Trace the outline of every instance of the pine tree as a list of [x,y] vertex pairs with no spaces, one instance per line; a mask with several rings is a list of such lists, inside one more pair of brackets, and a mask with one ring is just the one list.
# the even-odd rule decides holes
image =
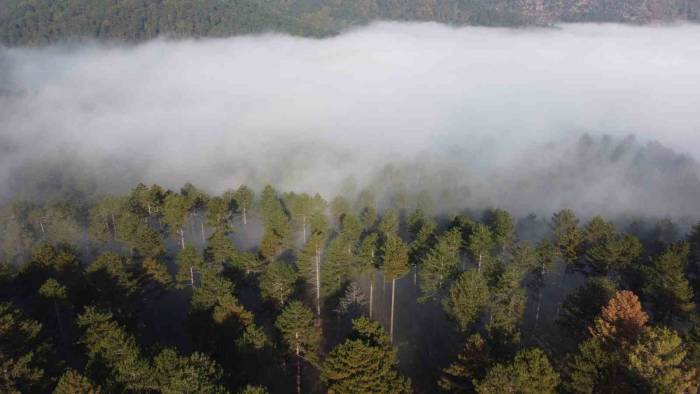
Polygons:
[[221,229],[216,229],[208,239],[204,253],[204,257],[207,261],[220,265],[230,263],[236,258],[238,252],[232,242],[227,235],[226,231]]
[[186,357],[178,355],[176,350],[170,348],[166,348],[159,353],[153,360],[153,371],[155,382],[159,392],[164,393],[225,393],[224,388],[219,383],[223,373],[220,367],[206,355],[201,353],[196,352]]
[[185,249],[185,242],[184,227],[188,217],[190,207],[186,198],[176,193],[169,193],[164,200],[163,215],[163,219],[169,230],[172,235],[179,235],[181,249]]
[[477,262],[478,271],[481,272],[483,263],[490,258],[491,251],[494,246],[494,237],[490,229],[485,224],[477,224],[474,228],[472,233],[469,238],[467,246],[470,253],[474,261]]
[[628,364],[635,375],[642,379],[643,392],[658,393],[684,393],[690,388],[692,380],[697,372],[684,366],[687,353],[683,346],[681,338],[673,331],[664,327],[648,327],[640,336],[637,342],[630,350],[628,357]]
[[4,393],[13,394],[28,392],[42,392],[43,386],[44,370],[41,365],[44,353],[48,350],[40,338],[40,334],[42,327],[40,323],[25,317],[9,303],[0,303],[0,391]]
[[478,394],[518,393],[527,394],[556,393],[560,380],[558,373],[553,369],[546,355],[540,349],[534,348],[518,352],[513,361],[507,364],[497,364],[489,371],[484,379],[477,382],[476,387]]
[[631,344],[641,333],[644,326],[648,320],[648,316],[643,310],[638,298],[633,292],[626,290],[622,290],[617,293],[602,310],[599,316],[595,319],[594,324],[589,330],[592,336],[600,339],[605,342],[621,346],[625,346]]
[[499,248],[503,253],[514,244],[516,235],[515,232],[515,225],[512,217],[510,213],[502,209],[489,209],[484,214],[484,223],[488,226],[492,233],[495,246]]
[[391,311],[390,316],[390,341],[393,341],[393,336],[395,300],[395,286],[396,280],[404,276],[409,272],[408,259],[408,249],[406,244],[397,236],[389,232],[382,247],[382,252],[383,264],[382,268],[385,281],[390,281],[392,284]]
[[178,253],[176,259],[178,270],[176,276],[177,287],[182,288],[189,286],[196,289],[197,283],[196,278],[200,275],[205,266],[205,261],[199,252],[193,246],[187,246]]
[[688,281],[685,276],[685,270],[687,263],[689,251],[688,244],[684,243],[670,248],[652,260],[652,265],[647,274],[645,292],[651,301],[654,315],[658,320],[670,322],[673,318],[684,319],[688,317],[688,313],[696,307],[693,301],[693,292]]
[[597,275],[605,275],[612,271],[619,273],[640,257],[642,250],[642,246],[638,239],[630,235],[623,236],[616,233],[607,236],[591,246],[586,252],[586,260],[593,273]]
[[355,393],[359,394],[372,393],[392,394],[411,393],[410,381],[398,374],[396,370],[397,364],[396,354],[380,325],[365,318],[360,318],[353,321],[354,333],[352,338],[337,346],[331,351],[322,366],[322,378],[328,385],[328,393]]
[[614,282],[606,278],[598,278],[591,279],[583,284],[569,295],[565,299],[561,307],[561,312],[557,322],[564,327],[570,332],[579,338],[583,338],[589,334],[588,327],[591,326],[603,307],[605,307],[617,292],[617,288]]
[[243,221],[243,226],[247,225],[247,216],[254,203],[254,192],[245,185],[241,185],[236,191],[233,196],[233,198],[236,204],[237,211],[241,213]]
[[438,387],[445,392],[456,393],[472,393],[476,391],[474,383],[484,377],[490,364],[490,351],[488,345],[484,339],[478,333],[470,336],[467,340],[464,347],[457,356],[457,360],[448,367],[444,369],[438,383]]
[[377,267],[377,261],[378,235],[375,233],[370,233],[364,237],[360,245],[355,263],[355,270],[357,275],[366,277],[369,283],[369,317],[371,320],[373,316],[374,292],[375,278]]
[[104,386],[107,391],[119,391],[123,390],[140,391],[152,389],[156,387],[148,360],[142,357],[141,352],[133,336],[129,335],[122,327],[113,320],[112,314],[99,312],[95,308],[89,307],[78,317],[78,326],[84,330],[79,343],[86,347],[88,357],[92,362],[103,364],[110,373],[109,379]]
[[520,288],[521,271],[514,267],[508,267],[499,277],[495,287],[492,291],[489,306],[489,320],[486,326],[487,331],[496,344],[507,347],[520,343],[520,326],[525,310],[526,301],[527,297],[524,289]]
[[437,297],[439,293],[450,278],[455,275],[459,268],[459,253],[462,239],[459,230],[453,229],[439,237],[435,245],[421,261],[419,274],[421,295],[418,300],[423,302]]
[[69,369],[60,378],[56,387],[52,394],[100,394],[101,390],[99,386],[96,386],[88,379],[73,369]]
[[56,323],[61,337],[63,338],[64,336],[61,314],[61,307],[66,304],[68,299],[68,292],[66,287],[53,278],[49,278],[39,289],[39,294],[51,303],[54,309],[56,319]]
[[293,267],[281,261],[276,261],[269,265],[261,277],[260,282],[261,295],[265,298],[273,301],[280,307],[284,306],[289,298],[294,292],[297,279],[297,274]]
[[316,232],[311,235],[309,240],[297,257],[297,266],[301,277],[305,279],[307,284],[312,285],[316,299],[316,314],[320,319],[321,311],[321,296],[322,292],[321,287],[322,283],[321,268],[321,261],[322,249],[325,243],[325,232]]
[[553,241],[557,247],[561,255],[568,264],[573,264],[576,262],[580,246],[583,240],[583,237],[578,227],[579,221],[573,211],[567,209],[554,214],[551,221],[551,225]]
[[290,231],[289,218],[280,201],[274,188],[267,184],[262,193],[260,203],[263,219],[263,235],[260,246],[260,251],[262,256],[269,261],[274,260],[287,246],[290,240]]
[[444,299],[443,304],[445,310],[451,318],[455,320],[462,331],[468,331],[473,324],[478,321],[480,316],[489,302],[490,296],[488,285],[484,277],[477,270],[470,270],[461,274],[449,289],[447,297]]
[[301,360],[304,359],[312,363],[316,363],[321,338],[320,329],[315,325],[313,313],[299,301],[293,301],[286,306],[274,324],[281,333],[290,354],[295,356],[297,360],[297,376],[296,385],[297,393],[301,393]]

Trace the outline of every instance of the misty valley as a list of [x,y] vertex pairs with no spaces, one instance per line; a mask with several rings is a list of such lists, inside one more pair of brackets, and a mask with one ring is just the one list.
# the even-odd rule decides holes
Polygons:
[[379,394],[402,393],[697,393],[700,386],[700,149],[700,4],[687,0],[495,1],[228,1],[8,0],[0,2],[0,393],[221,393],[244,394],[287,393]]

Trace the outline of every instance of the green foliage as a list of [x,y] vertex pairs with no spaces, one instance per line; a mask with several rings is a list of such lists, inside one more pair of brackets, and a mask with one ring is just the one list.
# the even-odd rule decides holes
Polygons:
[[238,393],[239,394],[268,394],[268,393],[267,389],[261,386],[259,386],[247,385],[243,390]]
[[205,268],[205,263],[203,258],[199,252],[192,246],[187,246],[178,253],[176,259],[178,270],[176,276],[176,282],[178,287],[181,288],[193,285],[194,277],[195,274],[199,275]]
[[289,298],[294,292],[297,279],[297,274],[294,268],[290,265],[280,261],[276,261],[269,265],[261,277],[260,282],[261,295],[265,298],[274,301],[279,307],[284,306]]
[[398,214],[395,210],[391,209],[384,213],[377,227],[377,229],[384,237],[397,236],[399,229],[399,218]]
[[498,345],[503,345],[507,346],[514,345],[520,342],[520,334],[519,325],[524,315],[526,303],[526,291],[519,286],[521,278],[521,272],[516,268],[508,267],[500,276],[496,285],[491,294],[491,300],[489,310],[490,314],[490,318],[486,328],[490,335]]
[[688,244],[684,243],[670,248],[652,260],[652,266],[647,272],[645,292],[652,302],[652,310],[659,319],[668,321],[673,318],[687,318],[689,312],[693,310],[695,306],[693,302],[693,292],[688,281],[685,276],[685,269],[687,264],[689,251]]
[[147,390],[155,388],[154,376],[148,361],[142,357],[141,352],[133,336],[129,335],[124,329],[112,319],[112,314],[99,312],[95,308],[89,307],[78,317],[77,324],[84,331],[79,342],[86,348],[89,361],[88,368],[96,373],[101,368],[107,368],[108,376],[104,382],[104,386],[108,391],[123,390]]
[[473,259],[477,263],[479,271],[480,271],[484,262],[488,261],[491,255],[491,251],[495,244],[494,236],[490,229],[484,224],[476,224],[468,240],[467,247]]
[[408,257],[408,247],[397,235],[388,235],[383,244],[381,251],[383,264],[382,269],[384,273],[385,280],[389,281],[400,278],[409,272]]
[[438,381],[438,387],[445,392],[456,393],[470,393],[475,392],[474,382],[482,379],[485,375],[490,364],[490,350],[485,340],[478,334],[473,334],[467,340],[463,348],[458,355],[456,361],[442,371],[442,375]]
[[600,240],[586,251],[586,260],[595,274],[604,275],[611,271],[620,272],[638,259],[642,251],[642,246],[638,239],[630,235],[623,236],[615,233]]
[[551,222],[552,235],[554,244],[557,246],[561,255],[567,263],[572,264],[576,262],[580,247],[583,240],[583,236],[579,228],[579,221],[573,211],[569,210],[563,210],[553,215]]
[[391,347],[385,333],[378,323],[363,318],[353,321],[355,339],[349,339],[334,348],[324,361],[322,368],[322,379],[328,383],[328,393],[355,393],[359,394],[370,393],[411,393],[410,381],[397,373],[396,369],[397,365],[396,352]]
[[290,230],[289,219],[280,201],[274,188],[267,184],[262,193],[260,202],[263,219],[263,235],[260,246],[261,255],[265,258],[270,261],[280,254],[285,249],[288,244],[290,235]]
[[459,230],[453,229],[439,237],[435,245],[421,261],[420,268],[418,275],[420,285],[421,295],[418,301],[424,301],[436,298],[443,287],[455,274],[459,268],[459,255],[462,239]]
[[489,302],[490,296],[489,289],[485,279],[477,270],[470,270],[461,274],[451,286],[447,296],[443,302],[444,309],[458,324],[459,328],[463,331],[468,331],[471,326],[476,322]]
[[187,357],[179,356],[175,350],[171,348],[167,348],[160,352],[153,360],[153,371],[159,393],[225,393],[224,389],[218,382],[222,376],[221,368],[207,356],[201,353],[196,352]]
[[204,252],[205,261],[206,260],[212,263],[221,264],[230,263],[235,259],[238,252],[234,246],[232,241],[228,238],[226,231],[218,228],[208,239],[206,248]]
[[314,315],[311,310],[298,301],[293,301],[285,307],[280,316],[276,320],[275,325],[281,333],[289,353],[313,362],[317,361],[317,354],[319,350],[321,337],[320,329],[315,325]]
[[46,346],[39,337],[42,327],[40,323],[26,318],[9,303],[0,303],[0,372],[0,391],[11,394],[36,391],[40,391],[44,383],[42,379],[44,375],[44,370],[40,365],[46,351]]
[[56,387],[53,392],[55,394],[100,394],[101,390],[98,385],[97,387],[88,379],[73,369],[69,369],[60,378]]
[[562,304],[560,316],[558,322],[577,337],[582,338],[588,334],[587,328],[592,325],[594,319],[615,294],[617,290],[615,283],[606,278],[593,278],[583,284],[566,298]]
[[492,233],[495,246],[504,251],[512,246],[515,241],[515,225],[512,217],[510,213],[501,209],[490,209],[485,212],[484,217],[484,223],[488,226]]
[[487,374],[485,378],[476,384],[477,393],[484,394],[517,393],[528,394],[555,393],[560,381],[559,375],[552,367],[546,355],[540,349],[534,348],[519,352],[511,363],[495,365]]

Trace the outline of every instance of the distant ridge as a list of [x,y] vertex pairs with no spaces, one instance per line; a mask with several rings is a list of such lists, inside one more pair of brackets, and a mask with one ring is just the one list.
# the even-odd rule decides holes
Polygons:
[[180,37],[222,37],[271,31],[311,37],[332,36],[351,26],[365,24],[375,20],[416,21],[431,21],[460,25],[512,26],[547,25],[559,22],[614,22],[639,24],[680,21],[698,21],[700,17],[700,1],[696,0],[420,0],[403,0],[324,1],[314,0],[140,0],[2,0],[0,4],[0,42],[8,46],[27,45],[38,45],[68,40],[76,37],[123,41],[142,41],[162,35]]

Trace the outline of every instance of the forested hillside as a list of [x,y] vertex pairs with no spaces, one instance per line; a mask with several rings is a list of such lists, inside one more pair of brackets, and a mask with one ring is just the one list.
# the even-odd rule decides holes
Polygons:
[[4,0],[0,5],[0,41],[9,45],[41,44],[79,37],[139,41],[163,35],[183,37],[225,36],[272,31],[315,37],[333,35],[350,26],[377,20],[416,21],[431,21],[461,25],[509,26],[544,25],[559,22],[609,22],[646,23],[662,21],[689,20],[697,21],[700,16],[700,4],[693,0],[592,0],[588,1],[568,0],[447,0],[427,1],[365,0],[361,1],[275,0],[260,1],[248,0],[161,0],[149,1],[105,0]]
[[544,393],[637,392],[682,393],[697,386],[700,363],[700,316],[697,308],[700,280],[700,223],[686,235],[672,220],[615,222],[599,216],[579,218],[573,210],[562,210],[547,218],[515,217],[502,208],[446,215],[425,195],[409,196],[398,193],[381,203],[371,188],[326,199],[318,194],[283,192],[268,186],[256,191],[242,184],[220,195],[210,195],[188,183],[178,191],[138,184],[129,194],[57,200],[41,204],[15,201],[0,208],[0,298],[0,390],[5,393],[148,392],[314,393],[507,392]]

